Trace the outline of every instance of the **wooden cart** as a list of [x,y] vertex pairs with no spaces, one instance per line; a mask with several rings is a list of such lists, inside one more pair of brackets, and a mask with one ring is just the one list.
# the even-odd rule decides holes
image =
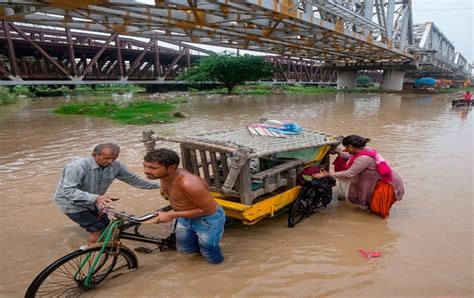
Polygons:
[[335,137],[322,133],[303,129],[299,135],[292,135],[282,138],[254,135],[245,128],[235,130],[212,133],[188,137],[174,138],[158,136],[152,131],[143,132],[143,138],[147,151],[155,149],[157,140],[176,142],[180,144],[182,167],[192,173],[201,177],[208,183],[212,195],[219,204],[224,207],[227,217],[240,220],[249,225],[253,224],[267,217],[272,217],[279,210],[292,203],[298,195],[301,189],[297,182],[297,176],[307,164],[329,166],[329,160],[328,151],[338,143]]

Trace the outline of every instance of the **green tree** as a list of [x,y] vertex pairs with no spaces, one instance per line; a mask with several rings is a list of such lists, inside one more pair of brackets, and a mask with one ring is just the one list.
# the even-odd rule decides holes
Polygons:
[[369,86],[371,82],[371,78],[367,76],[358,76],[356,80],[356,83],[358,87],[369,87]]
[[273,66],[272,64],[266,61],[262,57],[249,55],[237,56],[226,53],[222,54],[215,54],[201,58],[195,66],[191,68],[183,75],[177,79],[196,82],[205,82],[216,81],[220,83],[231,93],[234,89],[236,85],[242,84],[246,81],[254,81],[267,78],[271,78],[277,70]]

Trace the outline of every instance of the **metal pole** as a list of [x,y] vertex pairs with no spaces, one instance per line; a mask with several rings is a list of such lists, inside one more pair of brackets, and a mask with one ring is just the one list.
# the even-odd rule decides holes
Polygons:
[[400,38],[400,50],[402,50],[404,51],[407,41],[408,26],[408,22],[411,16],[410,15],[411,11],[409,6],[407,6],[404,10],[403,15],[401,31]]
[[155,40],[155,57],[154,71],[155,79],[159,79],[161,75],[161,72],[159,48],[158,40]]
[[123,79],[124,77],[124,69],[121,52],[121,48],[119,35],[116,35],[115,42],[117,53],[117,60],[119,68],[120,75],[120,79]]
[[392,39],[393,22],[394,16],[395,4],[395,0],[388,0],[387,12],[386,17],[386,27],[387,41]]
[[6,38],[7,42],[8,53],[10,60],[11,65],[11,69],[13,73],[14,76],[19,76],[20,74],[14,49],[14,48],[10,33],[10,27],[8,22],[6,21],[2,21],[3,25],[4,34]]
[[372,21],[373,13],[373,0],[365,0],[364,3],[364,17],[369,20]]
[[71,64],[71,68],[73,76],[76,77],[77,77],[77,70],[75,62],[75,57],[73,44],[71,36],[70,29],[69,28],[65,28],[65,31],[67,40],[68,48],[68,52],[69,60]]

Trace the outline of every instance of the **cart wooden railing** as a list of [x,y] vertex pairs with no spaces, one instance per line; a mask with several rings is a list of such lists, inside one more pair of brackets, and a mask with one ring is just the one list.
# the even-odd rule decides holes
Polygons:
[[[143,140],[148,151],[155,149],[155,140],[162,140],[176,142],[180,144],[182,167],[190,172],[203,178],[210,187],[211,192],[223,194],[228,200],[247,205],[254,203],[259,198],[263,198],[278,190],[283,191],[297,186],[297,175],[303,168],[305,161],[297,159],[277,159],[271,158],[271,154],[257,154],[248,148],[225,143],[220,144],[216,143],[211,144],[197,140],[161,137],[156,136],[153,131],[143,132]],[[252,159],[258,159],[263,169],[253,174],[251,168]],[[330,146],[323,146],[319,156],[325,156]]]

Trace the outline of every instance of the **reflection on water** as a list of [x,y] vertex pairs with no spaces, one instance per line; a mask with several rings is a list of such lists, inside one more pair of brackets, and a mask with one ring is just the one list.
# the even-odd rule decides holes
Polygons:
[[[473,117],[469,109],[451,108],[451,99],[449,95],[341,94],[332,95],[273,96],[211,96],[193,97],[178,109],[192,116],[171,124],[144,126],[121,125],[102,119],[52,114],[52,109],[64,102],[100,100],[105,96],[90,96],[43,99],[0,108],[0,176],[2,243],[2,282],[0,292],[1,296],[19,296],[38,272],[53,260],[82,244],[86,234],[57,210],[51,199],[63,166],[72,159],[89,154],[96,143],[113,140],[123,148],[119,158],[133,171],[142,174],[141,164],[144,149],[140,139],[143,130],[152,129],[163,136],[182,136],[246,126],[264,116],[271,119],[292,120],[307,128],[337,135],[359,134],[372,139],[371,143],[405,179],[406,195],[402,202],[395,205],[389,219],[382,220],[344,201],[334,202],[293,229],[287,229],[285,215],[264,221],[250,228],[239,225],[227,227],[222,243],[227,262],[218,266],[207,265],[199,256],[184,256],[173,252],[139,255],[140,269],[135,272],[119,277],[91,292],[90,296],[150,296],[160,292],[164,296],[325,296],[329,295],[346,296],[378,295],[420,296],[473,295],[472,224]],[[116,181],[108,192],[121,198],[116,207],[137,214],[145,213],[165,204],[157,192],[135,189]],[[361,257],[357,249],[377,250],[384,254],[381,258],[368,260]],[[116,102],[130,101],[134,96],[125,94],[108,95]],[[175,143],[161,143],[158,145],[179,149]]]
[[469,108],[463,107],[461,108],[460,109],[460,115],[461,119],[467,119],[468,117],[468,115],[472,108]]
[[357,118],[364,118],[373,116],[377,116],[380,109],[380,97],[376,96],[372,96],[374,97],[362,98],[358,98],[354,100],[354,105],[353,116]]

